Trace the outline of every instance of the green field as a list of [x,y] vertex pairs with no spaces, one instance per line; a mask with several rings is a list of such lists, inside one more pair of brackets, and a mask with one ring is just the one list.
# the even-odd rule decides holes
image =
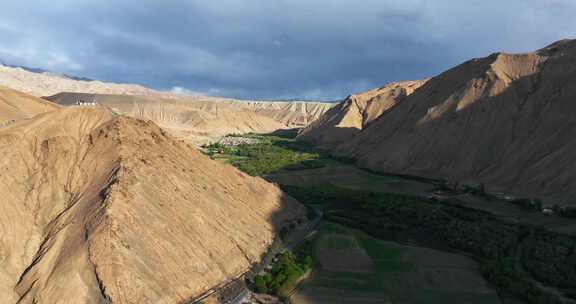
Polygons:
[[[479,274],[478,265],[471,259],[431,249],[400,245],[396,243],[379,240],[357,230],[329,222],[323,222],[315,239],[316,253],[315,260],[322,260],[318,252],[327,251],[334,258],[346,253],[345,249],[349,249],[357,246],[367,254],[372,264],[371,272],[365,273],[328,271],[318,264],[311,276],[299,286],[298,290],[291,298],[292,302],[297,304],[308,303],[449,303],[456,298],[467,301],[461,303],[500,303],[496,292],[487,285]],[[437,279],[433,282],[430,281],[431,273]],[[337,294],[337,299],[328,295]],[[421,263],[425,258],[428,263]]]
[[207,145],[205,148],[209,153],[213,159],[231,164],[248,174],[255,176],[260,176],[282,171],[286,171],[301,170],[313,168],[321,168],[332,161],[322,153],[305,144],[297,142],[292,139],[278,136],[269,136],[249,134],[244,136],[259,140],[253,144],[242,144],[235,146],[226,147],[218,144]]
[[285,185],[303,186],[329,184],[343,188],[355,190],[362,190],[378,192],[393,193],[418,194],[426,193],[433,190],[435,186],[429,183],[425,183],[420,181],[394,176],[384,175],[372,173],[358,168],[353,165],[340,163],[332,159],[330,162],[325,162],[325,167],[294,171],[286,171],[270,174],[265,177],[270,181]]
[[[446,202],[433,202],[423,197],[441,186],[440,182],[414,177],[380,174],[370,172],[332,158],[328,154],[284,136],[250,135],[259,138],[259,144],[246,145],[219,157],[249,174],[262,176],[280,185],[285,192],[306,204],[323,210],[324,218],[321,228],[314,240],[316,265],[311,277],[301,284],[292,298],[294,303],[449,303],[456,298],[461,303],[500,303],[504,298],[506,303],[518,303],[512,297],[524,303],[559,303],[576,297],[576,271],[572,256],[576,249],[576,238],[563,233],[576,233],[576,221],[558,216],[544,216],[541,212],[520,207],[503,200],[495,199],[482,191],[460,193],[456,192]],[[474,261],[462,254],[474,257]],[[461,254],[448,253],[455,250]]]

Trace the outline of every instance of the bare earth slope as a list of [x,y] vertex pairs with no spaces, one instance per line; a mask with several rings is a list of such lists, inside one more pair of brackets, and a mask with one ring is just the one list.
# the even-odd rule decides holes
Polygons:
[[509,54],[497,53],[485,58],[471,60],[432,79],[399,104],[379,117],[352,140],[339,146],[336,153],[357,158],[361,165],[377,170],[445,178],[455,181],[485,182],[492,189],[512,190],[516,194],[554,199],[562,203],[576,203],[576,105],[576,44],[573,39],[559,42],[536,52],[524,54]]
[[276,187],[258,178],[250,177],[233,168],[210,160],[183,142],[176,140],[153,123],[116,115],[102,108],[66,107],[17,122],[0,130],[0,265],[0,297],[4,303],[182,303],[215,285],[242,272],[258,259],[272,239],[274,230],[291,220],[305,216],[305,211],[298,203],[283,195]]
[[243,108],[271,118],[291,128],[296,128],[305,127],[323,115],[327,111],[335,105],[333,103],[300,101],[256,101],[234,100],[222,100],[233,105],[239,106]]
[[144,96],[165,99],[182,99],[203,102],[213,102],[224,103],[265,116],[288,127],[304,127],[327,111],[333,104],[329,103],[297,101],[280,102],[272,101],[248,101],[235,99],[205,96],[190,96],[168,92],[158,91],[138,85],[132,84],[113,83],[94,80],[83,80],[46,72],[37,72],[17,67],[7,66],[0,64],[0,86],[4,86],[36,96],[51,96],[63,92],[114,95],[131,95]]
[[142,95],[153,95],[162,93],[139,85],[129,84],[121,84],[97,81],[91,81],[79,80],[56,74],[46,73],[48,72],[41,73],[29,71],[22,68],[7,66],[0,64],[0,85],[4,86],[39,97],[53,95],[64,91],[69,92],[95,93],[104,94],[119,94]]
[[304,141],[310,142],[325,148],[332,148],[343,142],[348,140],[353,136],[358,133],[371,122],[383,113],[404,99],[427,81],[425,80],[419,80],[415,81],[408,81],[389,83],[382,87],[359,94],[350,96],[329,110],[322,116],[307,127],[299,134],[298,139]]
[[62,105],[74,105],[76,101],[93,102],[105,106],[119,113],[142,119],[150,119],[172,133],[193,143],[202,143],[218,137],[233,133],[246,133],[250,132],[263,133],[271,132],[287,127],[281,123],[270,118],[236,106],[225,103],[192,99],[165,99],[142,96],[116,95],[104,95],[69,93],[62,93],[46,98]]
[[40,98],[34,97],[8,88],[0,86],[0,127],[9,125],[15,122],[15,121],[32,117],[38,114],[53,110],[60,108],[55,104],[47,101]]

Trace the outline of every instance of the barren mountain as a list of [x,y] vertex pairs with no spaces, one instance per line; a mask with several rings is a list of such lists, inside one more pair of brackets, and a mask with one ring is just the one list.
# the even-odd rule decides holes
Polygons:
[[261,115],[266,116],[278,121],[291,128],[296,128],[305,127],[323,115],[327,111],[335,105],[333,103],[300,101],[256,101],[234,100],[225,100],[225,102],[253,111]]
[[304,208],[262,179],[250,177],[231,167],[214,162],[183,142],[175,139],[151,122],[114,114],[101,107],[90,108],[73,106],[56,109],[0,128],[0,210],[0,298],[6,303],[183,303],[213,286],[241,273],[257,260],[272,240],[274,231],[290,221],[305,216]]
[[34,97],[8,88],[0,86],[0,127],[9,125],[18,120],[29,118],[38,114],[53,110],[59,108],[56,104],[46,101],[40,98]]
[[374,89],[363,93],[350,96],[329,110],[322,116],[307,127],[298,135],[298,139],[312,143],[325,148],[334,147],[360,132],[364,128],[371,122],[383,113],[400,102],[408,96],[415,90],[426,82],[426,80],[420,80],[416,81],[407,81],[390,83],[380,88]]
[[63,92],[78,92],[87,93],[110,94],[149,95],[162,95],[162,92],[155,91],[139,85],[129,84],[121,84],[97,81],[95,80],[80,80],[62,75],[46,72],[35,72],[19,67],[8,66],[0,64],[0,85],[4,86],[36,96],[48,96]]
[[226,98],[206,96],[191,96],[154,90],[139,85],[129,84],[112,83],[93,80],[75,78],[39,70],[35,70],[18,67],[8,66],[0,64],[0,86],[4,86],[36,96],[51,96],[62,92],[111,95],[134,95],[164,99],[191,100],[204,103],[211,102],[226,103],[270,118],[288,127],[303,127],[320,116],[334,104],[329,103],[298,101],[281,102],[271,101],[249,101]]
[[206,101],[199,99],[164,99],[153,97],[121,95],[104,95],[69,93],[62,93],[46,98],[62,105],[73,105],[79,102],[93,102],[111,109],[115,112],[142,119],[149,119],[176,135],[194,143],[202,143],[218,137],[233,133],[246,133],[251,132],[266,133],[287,127],[285,125],[268,117],[261,115],[238,106],[220,102]]
[[573,204],[576,200],[576,128],[576,85],[576,40],[564,40],[532,53],[518,54],[496,53],[484,58],[470,60],[433,78],[400,103],[380,116],[354,138],[338,147],[337,153],[355,158],[363,166],[376,170],[434,177],[463,182],[484,182],[489,189],[511,191],[518,195],[547,198],[563,204]]

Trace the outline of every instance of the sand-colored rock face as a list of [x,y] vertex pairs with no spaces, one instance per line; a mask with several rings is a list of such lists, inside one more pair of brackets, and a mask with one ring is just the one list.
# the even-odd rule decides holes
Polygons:
[[300,128],[305,127],[320,117],[331,108],[335,105],[332,103],[300,101],[255,101],[233,100],[225,100],[224,102],[247,109],[261,115],[269,117],[285,125],[290,128]]
[[193,143],[203,143],[228,134],[253,132],[260,133],[266,133],[287,127],[281,123],[270,118],[239,107],[223,103],[193,99],[165,99],[141,96],[80,94],[76,93],[63,93],[46,98],[62,105],[74,105],[77,101],[84,102],[95,102],[100,105],[108,107],[115,112],[142,119],[150,119],[172,133]]
[[[113,95],[127,95],[144,96],[148,98],[184,100],[204,103],[209,102],[225,103],[243,110],[247,110],[281,123],[285,128],[304,127],[319,117],[331,107],[332,103],[296,101],[283,102],[269,101],[249,101],[226,98],[206,96],[191,96],[154,90],[140,85],[104,82],[95,80],[91,81],[75,79],[57,74],[34,72],[20,68],[0,65],[0,86],[4,86],[36,96],[46,97],[64,92],[75,93]],[[270,125],[269,129],[275,126]]]
[[118,94],[141,95],[157,95],[162,93],[139,85],[131,84],[122,84],[97,81],[91,81],[79,80],[56,74],[32,72],[21,68],[6,66],[0,64],[0,85],[7,87],[32,95],[40,97],[53,95],[62,92],[76,92],[102,94]]
[[325,148],[333,148],[354,136],[375,119],[411,94],[418,88],[426,82],[426,80],[419,80],[415,81],[408,81],[389,83],[382,87],[359,94],[349,96],[303,130],[298,136],[299,140],[310,142]]
[[11,124],[19,120],[29,118],[41,113],[42,113],[60,108],[55,104],[8,88],[0,86],[0,128]]
[[291,199],[283,196],[277,188],[261,179],[250,177],[231,167],[214,162],[181,141],[176,140],[153,123],[117,115],[102,108],[66,107],[47,112],[0,129],[0,299],[5,303],[182,303],[215,285],[242,272],[258,259],[272,239],[274,230],[287,221],[304,216],[304,208]]
[[353,139],[339,146],[336,153],[357,158],[361,165],[378,170],[445,178],[456,181],[486,182],[488,189],[510,191],[519,195],[547,198],[565,204],[576,204],[576,102],[576,41],[568,40],[559,42],[537,52],[524,54],[509,54],[497,53],[484,58],[471,60],[433,78],[403,101],[379,117]]

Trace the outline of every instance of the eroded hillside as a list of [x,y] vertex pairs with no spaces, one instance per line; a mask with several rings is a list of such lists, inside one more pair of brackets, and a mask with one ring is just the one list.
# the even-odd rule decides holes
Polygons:
[[236,106],[211,101],[176,99],[165,99],[141,96],[117,95],[102,95],[71,93],[63,93],[47,98],[57,103],[64,105],[73,105],[77,102],[93,102],[109,108],[114,112],[142,119],[150,119],[175,135],[193,143],[203,143],[224,135],[236,133],[247,133],[251,132],[262,133],[272,132],[287,127],[283,124],[270,118]]
[[305,214],[304,210],[297,202],[285,196],[275,187],[258,178],[250,177],[229,166],[216,163],[181,141],[175,139],[151,122],[120,116],[101,108],[66,107],[17,122],[0,130],[0,192],[3,197],[0,215],[0,295],[4,303],[181,303],[226,280],[241,273],[258,260],[272,240],[275,229]]
[[0,64],[0,85],[8,87],[32,95],[40,97],[53,95],[62,92],[76,92],[100,94],[118,94],[141,95],[162,95],[162,93],[139,85],[131,84],[124,84],[105,82],[94,80],[81,80],[62,75],[46,72],[35,72],[19,67],[13,67]]
[[31,96],[27,94],[4,87],[0,86],[0,127],[7,126],[19,120],[32,117],[38,114],[54,110],[59,108],[59,106],[55,104],[36,97]]
[[419,80],[415,81],[406,81],[389,83],[382,87],[359,94],[351,95],[347,98],[329,110],[321,117],[302,130],[298,137],[299,140],[310,142],[321,147],[328,148],[332,148],[343,142],[348,140],[358,133],[372,121],[414,92],[418,88],[426,82],[426,80]]
[[494,190],[499,189],[533,197],[549,198],[563,204],[572,204],[576,198],[574,181],[576,145],[573,135],[576,131],[576,121],[573,114],[576,110],[573,101],[576,97],[576,89],[572,84],[576,79],[576,40],[564,40],[536,52],[523,54],[496,53],[484,58],[471,60],[433,78],[390,111],[385,112],[351,140],[340,145],[336,153],[357,159],[361,165],[376,170],[441,178],[462,182],[482,182]]
[[156,96],[110,95],[73,93],[61,93],[45,98],[61,105],[74,105],[78,103],[93,102],[107,107],[118,113],[125,114],[137,118],[150,119],[179,137],[184,138],[195,144],[205,143],[228,134],[257,133],[269,133],[275,130],[305,126],[327,111],[333,105],[328,103],[245,101],[212,97],[197,97],[173,96],[169,98],[164,98]]
[[269,117],[285,125],[290,128],[298,128],[305,127],[323,115],[327,111],[335,105],[331,103],[321,102],[295,101],[255,101],[233,100],[225,100],[227,103],[244,108],[257,113],[261,115]]

